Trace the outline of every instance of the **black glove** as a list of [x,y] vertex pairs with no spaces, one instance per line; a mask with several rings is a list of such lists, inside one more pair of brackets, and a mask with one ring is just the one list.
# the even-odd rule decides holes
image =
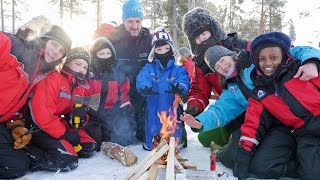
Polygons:
[[80,144],[80,137],[78,133],[74,132],[70,132],[66,131],[64,135],[61,137],[71,143],[73,146],[76,146]]
[[190,105],[190,107],[189,105],[185,111],[186,113],[191,115],[194,116],[198,116],[196,115],[200,114],[200,109],[198,107]]
[[233,174],[236,178],[237,176],[239,180],[245,180],[249,175],[249,169],[250,163],[253,157],[253,153],[245,150],[241,147],[236,150],[238,151],[236,156],[235,157],[234,165],[233,170]]
[[[70,117],[69,124],[73,126],[73,127],[80,128],[84,127],[85,126],[87,122],[87,118],[86,114],[87,108],[83,106],[82,107],[78,107],[74,108],[72,112]],[[80,122],[79,123],[75,122],[75,117],[79,117],[80,118]]]
[[158,92],[154,92],[152,89],[152,87],[146,87],[139,92],[143,95],[155,95],[160,94]]
[[164,92],[168,93],[177,94],[181,96],[183,95],[183,93],[182,95],[183,91],[180,87],[179,89],[179,83],[178,83],[175,85],[171,83],[170,82],[171,88],[171,90],[167,90]]

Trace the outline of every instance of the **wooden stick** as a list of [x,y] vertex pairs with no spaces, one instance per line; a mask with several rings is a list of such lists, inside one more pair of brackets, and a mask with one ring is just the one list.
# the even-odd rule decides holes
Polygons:
[[174,161],[175,167],[178,171],[179,173],[180,171],[180,173],[185,171],[185,170],[178,160],[176,159],[178,158],[174,157]]
[[158,165],[157,164],[153,164],[150,168],[148,172],[149,172],[149,180],[156,180],[158,171]]
[[[128,180],[128,179],[132,180],[136,180],[137,178],[141,176],[141,174],[147,170],[155,161],[161,157],[168,151],[170,145],[166,144],[162,146],[160,150],[154,153],[155,152],[152,152],[148,155],[145,160],[139,164],[137,168],[132,171],[129,175],[127,175],[125,179]],[[150,155],[151,153],[151,156],[148,156]]]
[[139,163],[139,165],[137,165],[137,167],[127,175],[125,179],[129,179],[131,177],[140,170],[141,170],[142,166],[161,148],[168,143],[167,142],[166,140],[162,140],[157,147],[150,152],[145,158],[142,162]]
[[169,148],[169,150],[167,158],[167,165],[166,176],[166,180],[171,180],[175,179],[174,168],[174,160],[175,144],[175,137],[170,137]]

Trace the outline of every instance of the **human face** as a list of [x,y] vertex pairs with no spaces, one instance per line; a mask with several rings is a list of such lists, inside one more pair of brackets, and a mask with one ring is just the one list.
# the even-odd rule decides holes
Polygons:
[[235,64],[235,62],[232,56],[224,56],[220,58],[216,63],[214,68],[216,72],[220,74],[225,77],[227,76],[227,74]]
[[200,34],[200,35],[195,38],[196,44],[198,44],[198,45],[203,43],[205,41],[211,37],[211,32],[209,31],[204,31],[204,32]]
[[73,60],[72,60],[68,62],[67,62],[66,66],[75,72],[80,73],[84,75],[86,75],[88,70],[88,64],[85,60],[81,59],[75,59]]
[[45,54],[44,52],[45,61],[48,63],[50,63],[61,59],[65,56],[66,52],[66,51],[62,45],[57,41],[50,39],[49,39],[46,44],[45,47]]
[[107,59],[111,57],[112,55],[112,53],[110,49],[109,48],[105,48],[100,50],[96,53],[96,55],[97,57],[103,59]]
[[169,44],[165,44],[167,45],[156,47],[154,51],[156,52],[154,53],[160,54],[164,54],[168,52],[171,48]]
[[279,47],[269,47],[262,49],[260,52],[258,59],[259,66],[263,73],[267,76],[269,76],[273,75],[276,69],[281,62],[282,60],[282,49]]
[[127,19],[123,22],[125,27],[125,30],[130,33],[131,36],[136,37],[138,36],[142,27],[142,20],[141,18],[133,17],[134,18],[129,18]]

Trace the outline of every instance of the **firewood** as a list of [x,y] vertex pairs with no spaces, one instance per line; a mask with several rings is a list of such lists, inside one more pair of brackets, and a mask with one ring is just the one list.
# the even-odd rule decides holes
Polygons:
[[[161,142],[156,148],[152,150],[142,162],[131,172],[127,175],[125,179],[128,180],[128,179],[133,180],[137,179],[138,178],[157,160],[161,157],[168,151],[169,147],[169,146],[165,140],[165,143]],[[159,146],[161,146],[160,150],[159,147]]]
[[153,164],[150,168],[148,172],[149,176],[149,180],[156,180],[157,179],[158,169],[158,165],[157,164]]
[[184,169],[190,169],[197,170],[197,166],[193,164],[188,161],[182,161],[180,162]]
[[169,148],[169,150],[167,158],[167,165],[166,176],[166,180],[170,180],[175,179],[174,168],[174,163],[175,147],[175,137],[170,137]]
[[113,159],[115,159],[122,163],[123,165],[127,166],[131,166],[137,162],[138,158],[129,148],[121,146],[121,145],[115,143],[109,142],[102,142],[101,149],[102,152],[107,156]]
[[181,173],[185,171],[185,170],[178,160],[177,160],[176,156],[174,159],[174,163],[176,171],[176,173]]

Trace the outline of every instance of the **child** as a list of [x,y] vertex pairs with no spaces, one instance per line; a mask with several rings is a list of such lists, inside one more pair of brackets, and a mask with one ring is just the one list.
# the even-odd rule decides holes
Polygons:
[[101,99],[98,111],[96,115],[90,113],[90,119],[89,124],[86,128],[90,135],[95,139],[100,147],[101,141],[110,141],[125,146],[138,142],[135,137],[136,129],[136,125],[133,118],[133,108],[131,104],[129,95],[130,87],[130,83],[128,77],[120,69],[116,67],[116,53],[114,47],[108,39],[104,37],[97,38],[89,51],[92,57],[92,66],[90,82],[91,89],[93,88],[96,92],[101,93]]
[[194,65],[195,65],[192,59],[192,56],[190,50],[186,47],[182,47],[177,50],[177,59],[178,63],[185,67],[188,73],[190,79],[192,78],[194,69]]
[[[78,167],[78,157],[89,158],[95,154],[95,148],[96,144],[92,138],[81,128],[85,126],[87,120],[86,109],[84,106],[75,108],[74,96],[87,96],[89,87],[87,81],[90,62],[90,57],[88,52],[83,48],[79,47],[71,49],[67,56],[66,61],[61,73],[55,72],[50,73],[46,78],[42,80],[34,87],[30,101],[28,103],[31,115],[28,119],[34,128],[33,137],[29,145],[25,149],[30,159],[31,163],[30,169],[33,171],[39,170],[56,171],[60,169],[62,171],[69,171]],[[72,118],[77,116],[80,117],[80,123],[78,128]],[[78,153],[74,147],[80,144],[82,148]]]
[[[140,71],[136,79],[137,81],[136,88],[141,94],[147,97],[147,103],[146,134],[145,144],[143,144],[143,148],[147,150],[152,150],[152,141],[155,135],[159,135],[162,125],[158,116],[159,113],[165,111],[168,115],[172,115],[176,110],[177,116],[177,120],[179,120],[179,116],[182,112],[182,108],[173,109],[173,103],[175,99],[175,93],[181,97],[186,95],[190,86],[190,81],[186,69],[183,67],[175,64],[174,53],[175,52],[172,40],[168,33],[163,28],[159,28],[153,35],[152,46],[153,47],[149,55],[148,59],[150,63],[146,64]],[[184,123],[178,123],[178,128],[173,135],[178,138],[180,143],[187,143],[182,140],[182,132],[184,128]]]

